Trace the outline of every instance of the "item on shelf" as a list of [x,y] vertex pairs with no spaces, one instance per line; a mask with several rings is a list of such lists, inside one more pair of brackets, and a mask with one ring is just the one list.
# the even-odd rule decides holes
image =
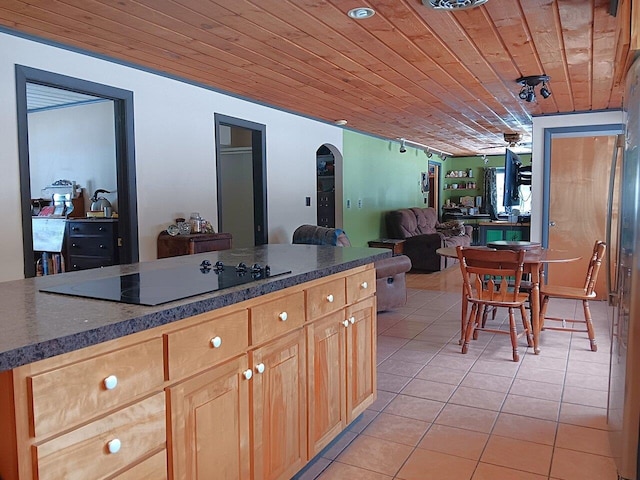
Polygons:
[[202,229],[202,224],[203,220],[198,212],[192,212],[190,216],[190,220],[189,223],[191,228],[191,232],[194,233],[201,233]]
[[42,189],[42,192],[45,197],[51,197],[55,194],[68,195],[70,199],[76,198],[80,195],[81,187],[77,185],[75,181],[65,180],[61,179],[56,181]]
[[180,236],[181,235],[189,235],[191,232],[191,226],[187,221],[186,223],[185,219],[180,217],[175,219],[176,225],[178,228]]
[[462,196],[464,197],[460,197],[460,204],[466,207],[473,207],[474,205],[474,197],[470,196]]
[[181,235],[189,235],[191,232],[191,225],[187,222],[182,222],[178,224],[178,225],[180,232]]
[[203,219],[202,222],[203,222],[202,231],[203,233],[207,233],[211,234],[212,233],[216,233],[214,228],[210,221],[206,220]]

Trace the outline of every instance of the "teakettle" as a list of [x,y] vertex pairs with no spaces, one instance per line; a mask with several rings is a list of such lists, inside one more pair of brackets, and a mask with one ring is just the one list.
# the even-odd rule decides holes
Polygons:
[[102,189],[96,190],[91,198],[92,203],[91,206],[91,211],[103,211],[104,207],[112,207],[111,203],[105,198],[101,196],[99,197],[97,196],[101,193],[110,193],[112,192]]

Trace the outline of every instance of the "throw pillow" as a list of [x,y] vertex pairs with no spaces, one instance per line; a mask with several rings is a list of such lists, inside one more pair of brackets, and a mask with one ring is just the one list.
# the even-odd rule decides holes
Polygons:
[[436,224],[436,230],[446,236],[460,236],[465,235],[465,230],[463,221],[457,220],[451,220],[443,223]]

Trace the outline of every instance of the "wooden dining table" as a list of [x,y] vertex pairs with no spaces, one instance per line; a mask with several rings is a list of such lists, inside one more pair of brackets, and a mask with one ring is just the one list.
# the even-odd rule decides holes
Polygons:
[[[580,260],[581,256],[575,255],[568,251],[536,248],[538,249],[527,250],[524,259],[524,274],[530,274],[532,288],[530,296],[531,318],[533,332],[534,354],[540,354],[540,284],[544,276],[544,265],[552,263],[565,263]],[[443,247],[436,251],[439,255],[457,259],[456,247]],[[462,317],[461,321],[464,329],[467,312],[467,303],[463,290],[462,295]],[[486,246],[474,246],[469,248],[491,250],[491,248]]]

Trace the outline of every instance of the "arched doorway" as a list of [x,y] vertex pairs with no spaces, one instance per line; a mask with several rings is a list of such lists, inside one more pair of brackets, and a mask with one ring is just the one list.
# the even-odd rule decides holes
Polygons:
[[333,228],[343,228],[342,197],[343,199],[342,177],[343,167],[342,162],[343,158],[342,155],[334,145],[328,144],[324,144],[317,149],[316,154],[317,190],[317,225]]
[[333,154],[327,146],[323,145],[316,151],[317,191],[317,225],[331,228],[335,228],[335,158]]

